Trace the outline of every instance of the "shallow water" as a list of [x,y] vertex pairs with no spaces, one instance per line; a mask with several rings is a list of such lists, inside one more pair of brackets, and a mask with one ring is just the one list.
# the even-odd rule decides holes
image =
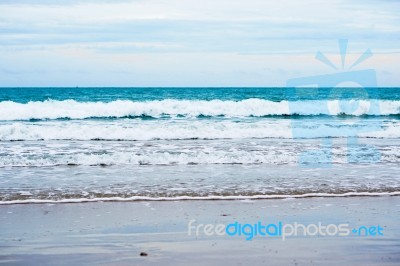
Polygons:
[[241,197],[264,198],[273,197],[345,195],[400,193],[398,172],[400,167],[400,105],[398,89],[377,88],[373,89],[319,89],[316,94],[314,89],[256,88],[240,89],[180,89],[110,88],[84,89],[72,88],[44,89],[27,88],[23,89],[0,89],[0,201],[4,203],[42,201],[126,200],[234,198]]

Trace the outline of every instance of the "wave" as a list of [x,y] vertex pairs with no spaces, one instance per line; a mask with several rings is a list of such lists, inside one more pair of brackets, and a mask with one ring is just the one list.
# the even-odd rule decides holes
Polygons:
[[211,146],[203,147],[197,144],[182,146],[164,145],[146,146],[146,144],[138,144],[137,146],[125,145],[121,147],[117,145],[103,147],[101,144],[97,148],[85,145],[81,148],[72,146],[67,144],[63,145],[59,144],[51,144],[46,146],[3,148],[4,153],[0,155],[0,167],[40,167],[63,166],[153,166],[196,165],[309,165],[321,166],[333,164],[338,165],[350,163],[362,164],[375,163],[397,164],[400,162],[399,147],[388,147],[378,148],[362,144],[356,146],[330,147],[308,146],[304,147],[299,143],[289,143],[282,147],[272,146],[268,143],[263,144],[257,143],[246,146],[241,145],[231,146]]
[[366,197],[389,196],[400,196],[400,191],[394,191],[392,192],[357,192],[335,193],[308,193],[304,194],[272,195],[251,195],[219,196],[188,196],[166,197],[150,197],[144,196],[122,197],[110,197],[88,198],[67,198],[55,200],[49,199],[25,199],[0,201],[0,205],[21,204],[37,204],[60,203],[74,203],[97,202],[117,202],[140,201],[172,201],[195,200],[251,200],[274,199],[293,199],[300,198],[323,197]]
[[310,119],[295,122],[288,120],[261,120],[249,122],[243,121],[209,121],[205,120],[189,121],[143,121],[139,122],[119,121],[79,121],[27,122],[8,122],[0,123],[0,141],[70,140],[78,140],[87,141],[91,140],[122,141],[160,140],[217,139],[265,139],[269,138],[292,139],[332,138],[351,137],[376,138],[400,138],[400,123],[395,120],[382,121],[378,120],[363,120],[352,123],[346,123],[334,120],[314,120]]
[[350,115],[354,116],[371,115],[377,116],[384,115],[400,115],[400,101],[378,100],[321,100],[299,101],[287,101],[275,102],[256,98],[238,101],[206,100],[172,100],[172,99],[149,101],[140,101],[118,100],[110,102],[78,102],[74,100],[70,100],[58,101],[52,100],[22,103],[7,101],[0,102],[0,120],[6,121],[17,120],[33,120],[37,119],[41,120],[52,119],[74,119],[103,118],[113,117],[117,118],[130,117],[149,117],[158,118],[166,116],[177,117],[181,116],[188,117],[197,117],[201,116],[210,117],[216,117],[220,116],[229,117],[258,117],[278,115],[292,115],[309,116],[326,115],[331,116]]
[[[173,165],[206,165],[231,164],[229,165],[239,164],[243,165],[250,164],[293,164],[297,162],[296,156],[292,154],[282,155],[274,151],[244,151],[234,150],[222,151],[214,150],[210,151],[204,150],[179,152],[179,150],[174,151],[160,150],[161,151],[137,152],[133,151],[106,153],[97,152],[61,154],[50,156],[43,154],[18,155],[14,156],[1,157],[0,163],[0,167],[38,167],[61,166],[101,166],[124,165],[156,165],[160,166]],[[329,162],[326,154],[319,159],[321,163]]]

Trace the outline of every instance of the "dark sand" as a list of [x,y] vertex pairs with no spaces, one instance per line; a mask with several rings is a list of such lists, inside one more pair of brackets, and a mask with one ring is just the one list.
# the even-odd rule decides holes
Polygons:
[[[38,204],[0,205],[0,263],[7,265],[147,265],[151,264],[172,265],[371,265],[400,265],[400,196],[386,197],[311,198],[284,200],[229,201],[132,202],[103,202],[68,204]],[[384,228],[384,236],[310,237],[290,237],[284,241],[277,237],[257,237],[250,241],[246,241],[243,236],[188,236],[188,222],[195,218],[197,223],[221,223],[228,224],[235,221],[254,223],[262,221],[267,223],[281,221],[288,223],[298,222],[306,224],[322,222],[323,224],[340,223],[348,223],[355,226],[368,225],[379,225]],[[140,252],[145,252],[148,256],[140,256]]]

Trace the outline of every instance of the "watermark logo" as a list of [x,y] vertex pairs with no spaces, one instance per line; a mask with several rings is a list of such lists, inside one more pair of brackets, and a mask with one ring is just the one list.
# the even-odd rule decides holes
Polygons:
[[[331,167],[333,160],[333,141],[335,137],[346,138],[347,160],[348,163],[365,163],[378,162],[380,159],[380,152],[370,145],[359,145],[357,136],[361,133],[381,130],[381,123],[378,121],[361,126],[357,126],[357,121],[361,115],[380,115],[379,99],[370,99],[367,89],[377,87],[376,71],[372,69],[358,70],[356,71],[352,69],[357,66],[369,58],[373,56],[372,51],[368,49],[353,63],[346,70],[346,59],[348,43],[348,39],[339,39],[338,42],[341,61],[341,66],[337,66],[320,51],[317,52],[315,58],[333,69],[336,73],[320,75],[295,78],[287,80],[286,86],[294,89],[294,98],[301,99],[311,98],[315,100],[315,104],[313,107],[318,113],[326,115],[330,121],[336,123],[337,127],[325,127],[323,130],[327,137],[321,139],[320,149],[306,151],[301,153],[298,161],[300,165],[307,167]],[[291,125],[293,138],[298,139],[302,139],[307,138],[310,134],[310,129],[303,127],[303,121],[300,119],[291,119]],[[293,114],[304,112],[303,108],[302,101],[289,101],[289,112]],[[369,156],[360,156],[360,151],[365,154]],[[350,120],[344,118],[351,116]]]
[[264,237],[279,238],[285,241],[287,238],[302,237],[338,237],[361,236],[365,236],[376,237],[383,236],[383,229],[380,225],[374,226],[364,226],[351,227],[348,223],[338,224],[329,224],[325,225],[320,222],[316,223],[304,224],[295,222],[293,223],[285,223],[281,221],[274,223],[266,223],[259,221],[256,223],[241,223],[237,221],[227,224],[207,224],[197,223],[196,220],[190,220],[188,224],[188,235],[197,237],[202,236],[222,236],[241,237],[248,241],[258,237]]

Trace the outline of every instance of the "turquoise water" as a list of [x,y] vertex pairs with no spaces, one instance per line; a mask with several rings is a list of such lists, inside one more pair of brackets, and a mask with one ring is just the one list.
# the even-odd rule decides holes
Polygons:
[[215,99],[224,100],[235,100],[235,101],[253,98],[268,100],[277,102],[285,100],[294,101],[309,100],[344,99],[370,99],[393,100],[400,100],[400,88],[364,88],[360,89],[348,88],[319,88],[316,94],[314,89],[304,88],[0,88],[0,101],[12,101],[22,103],[26,103],[30,101],[43,101],[51,99],[59,101],[66,100],[75,100],[81,102],[86,102],[99,101],[108,102],[118,100],[124,100],[141,101],[171,99],[186,100],[211,100]]
[[321,88],[104,88],[1,88],[0,93],[0,203],[37,202],[102,200],[216,198],[326,195],[346,195],[353,193],[395,194],[400,192],[399,166],[400,158],[400,88]]

